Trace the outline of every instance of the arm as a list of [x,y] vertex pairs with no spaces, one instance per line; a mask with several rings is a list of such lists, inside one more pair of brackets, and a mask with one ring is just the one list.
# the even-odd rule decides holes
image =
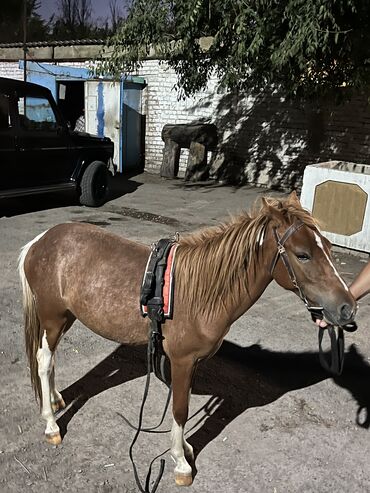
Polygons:
[[370,262],[365,265],[365,266],[356,277],[352,284],[350,286],[350,290],[355,299],[358,300],[370,292]]

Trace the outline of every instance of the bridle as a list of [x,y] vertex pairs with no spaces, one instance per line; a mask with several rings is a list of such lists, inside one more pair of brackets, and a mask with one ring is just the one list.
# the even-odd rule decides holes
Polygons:
[[[337,336],[333,325],[329,325],[325,328],[319,327],[318,340],[319,338],[319,357],[322,367],[329,372],[335,375],[339,375],[342,373],[344,361],[344,336],[343,329],[352,332],[357,330],[357,323],[354,321],[342,327],[338,326],[338,336]],[[278,261],[280,257],[292,283],[297,290],[300,298],[311,315],[313,322],[317,319],[323,319],[323,306],[312,306],[308,300],[298,282],[284,245],[288,239],[304,225],[303,221],[298,220],[290,226],[280,238],[276,227],[273,227],[273,232],[277,245],[277,250],[270,267],[270,274],[272,275]],[[326,360],[322,346],[323,334],[327,330],[330,338],[331,348],[331,359],[330,363]]]
[[311,315],[316,316],[319,318],[323,318],[323,306],[315,306],[311,305],[304,293],[303,289],[299,285],[293,268],[289,260],[289,258],[284,245],[289,238],[301,228],[305,224],[301,221],[296,221],[286,230],[282,237],[278,236],[277,227],[273,227],[273,232],[277,245],[277,250],[270,267],[270,274],[272,275],[278,261],[280,257],[286,269],[292,283],[297,290],[300,298]]

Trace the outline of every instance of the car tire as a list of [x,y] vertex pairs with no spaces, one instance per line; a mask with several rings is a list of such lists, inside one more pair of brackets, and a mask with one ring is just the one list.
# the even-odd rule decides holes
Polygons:
[[81,204],[90,207],[98,207],[104,204],[107,198],[108,190],[108,170],[106,164],[100,161],[94,161],[86,168],[82,176],[80,184],[81,194],[79,199]]

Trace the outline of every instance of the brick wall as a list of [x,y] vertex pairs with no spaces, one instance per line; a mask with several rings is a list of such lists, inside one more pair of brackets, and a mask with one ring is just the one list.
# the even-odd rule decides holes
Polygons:
[[[166,123],[186,123],[204,119],[216,124],[219,132],[220,146],[225,157],[226,173],[242,181],[250,181],[262,185],[282,187],[288,189],[300,186],[304,168],[307,164],[334,159],[370,164],[370,111],[367,95],[358,95],[349,102],[338,106],[328,101],[320,106],[293,104],[277,93],[269,92],[259,95],[231,94],[224,91],[218,92],[216,78],[211,79],[206,90],[180,101],[175,87],[176,75],[167,65],[156,60],[147,60],[137,74],[146,78],[147,85],[143,92],[142,110],[146,118],[145,153],[145,169],[158,174],[162,159],[163,143],[160,132]],[[18,63],[2,62],[0,66],[0,76],[22,79],[22,71],[18,69]],[[180,175],[185,172],[187,151],[183,149],[180,162]],[[83,63],[78,62],[65,65],[87,66],[89,62]]]
[[13,62],[0,62],[0,77],[12,78],[15,79],[19,80],[23,80],[23,70],[19,69],[18,64],[19,63]]
[[[164,63],[160,63],[156,60],[147,60],[137,74],[145,78],[147,85],[143,92],[143,109],[146,119],[146,133],[145,137],[146,147],[145,151],[146,161],[146,169],[158,172],[161,164],[163,147],[164,143],[161,138],[161,132],[164,124],[188,123],[202,119],[207,119],[212,121],[217,107],[218,97],[215,93],[216,79],[211,80],[205,91],[185,100],[179,100],[178,93],[174,87],[177,80],[175,73]],[[186,168],[188,149],[182,149],[181,154],[179,175],[183,174]]]
[[[350,102],[339,105],[327,100],[319,106],[310,104],[300,105],[289,102],[279,94],[273,91],[258,95],[232,94],[217,90],[217,80],[213,77],[205,91],[184,100],[178,100],[178,94],[175,89],[176,77],[173,71],[164,63],[153,60],[147,60],[138,73],[147,80],[147,87],[144,92],[143,109],[146,116],[146,169],[158,172],[161,164],[163,145],[160,135],[163,126],[167,123],[185,123],[204,118],[215,124],[218,128],[221,147],[226,156],[226,160],[233,176],[242,181],[250,181],[258,184],[286,188],[300,187],[304,169],[307,164],[334,159],[370,164],[370,109],[367,95],[356,95]],[[187,154],[185,150],[180,161],[180,171],[184,172]]]

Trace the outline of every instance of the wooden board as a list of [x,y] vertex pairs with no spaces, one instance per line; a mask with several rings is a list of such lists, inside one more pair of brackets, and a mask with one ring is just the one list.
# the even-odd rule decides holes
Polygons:
[[328,232],[348,236],[352,235],[361,231],[363,226],[368,196],[366,192],[358,185],[328,180],[316,186],[315,190],[312,214],[320,223],[321,229]]

